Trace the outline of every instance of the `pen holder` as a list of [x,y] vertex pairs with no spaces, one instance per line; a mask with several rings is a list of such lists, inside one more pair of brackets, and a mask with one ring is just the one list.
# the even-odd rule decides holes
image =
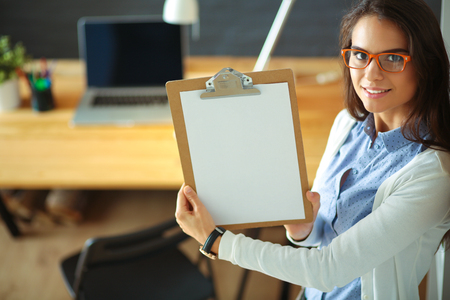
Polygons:
[[34,88],[31,89],[32,93],[31,104],[33,110],[40,112],[46,111],[50,110],[54,108],[54,103],[51,88],[48,88],[41,90]]

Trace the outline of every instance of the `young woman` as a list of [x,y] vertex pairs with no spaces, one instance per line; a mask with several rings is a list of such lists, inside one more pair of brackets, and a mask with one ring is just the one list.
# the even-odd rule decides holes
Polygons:
[[315,221],[309,224],[285,225],[289,239],[300,247],[282,246],[256,240],[217,229],[209,213],[191,188],[183,186],[178,195],[176,217],[182,229],[206,247],[205,251],[215,253],[220,258],[249,269],[256,270],[306,288],[305,299],[419,299],[418,286],[428,270],[438,246],[450,228],[450,132],[449,63],[437,20],[427,5],[421,0],[363,0],[344,16],[341,27],[341,52],[344,64],[344,77],[346,109],[338,115],[332,128],[327,146],[316,176],[313,192],[307,192],[307,198],[313,205]]

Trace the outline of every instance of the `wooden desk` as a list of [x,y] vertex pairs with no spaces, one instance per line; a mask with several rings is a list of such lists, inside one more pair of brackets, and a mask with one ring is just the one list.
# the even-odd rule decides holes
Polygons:
[[[72,118],[74,110],[85,88],[83,64],[76,60],[62,60],[57,63],[53,77],[53,94],[55,99],[56,109],[42,113],[33,112],[30,108],[30,92],[25,82],[21,82],[22,107],[14,111],[0,113],[0,188],[39,189],[63,188],[90,189],[178,189],[183,181],[176,143],[172,126],[162,125],[123,128],[112,126],[95,126],[71,128],[68,123]],[[335,116],[342,108],[341,87],[340,80],[324,85],[318,85],[315,80],[315,75],[323,72],[340,71],[338,60],[333,58],[273,58],[269,69],[292,68],[296,77],[296,86],[309,183],[311,186]],[[190,57],[186,63],[186,78],[210,77],[226,66],[242,72],[250,72],[257,58],[215,57]],[[13,236],[20,235],[19,231],[0,197],[0,213]]]
[[[123,128],[110,126],[68,127],[75,107],[84,90],[83,67],[79,61],[60,60],[54,72],[53,89],[57,110],[41,113],[32,112],[29,105],[30,95],[25,83],[21,81],[21,94],[24,100],[23,107],[15,111],[0,114],[0,188],[49,188],[124,189],[178,189],[183,181],[175,139],[172,126],[137,126],[130,128]],[[309,181],[311,185],[324,148],[333,119],[342,107],[340,81],[325,85],[311,84],[311,77],[318,73],[333,70],[340,70],[336,59],[324,58],[319,59],[301,58],[273,58],[269,68],[293,68],[297,78],[297,93]],[[242,72],[251,71],[256,58],[216,57],[190,57],[187,62],[187,78],[211,76],[224,67],[231,67]]]
[[[176,143],[172,126],[138,126],[127,128],[108,126],[96,126],[72,128],[68,126],[74,112],[75,107],[85,88],[83,64],[76,60],[60,60],[56,65],[53,78],[53,92],[57,109],[39,114],[32,111],[29,103],[30,93],[25,82],[21,82],[21,95],[24,100],[21,108],[11,112],[0,113],[0,188],[19,188],[24,189],[35,188],[120,189],[178,189],[183,181]],[[313,77],[318,73],[334,70],[340,72],[337,58],[273,58],[269,69],[292,68],[296,76],[296,86],[309,183],[312,184],[321,157],[325,147],[329,131],[335,116],[342,108],[341,86],[340,80],[324,85],[318,85]],[[187,78],[212,76],[224,67],[231,67],[241,72],[251,71],[257,58],[215,57],[191,57],[186,62]]]

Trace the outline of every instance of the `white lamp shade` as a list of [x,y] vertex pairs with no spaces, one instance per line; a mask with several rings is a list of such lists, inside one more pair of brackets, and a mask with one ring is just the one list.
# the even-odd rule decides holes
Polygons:
[[197,0],[166,0],[164,5],[163,14],[163,18],[165,22],[173,24],[179,24],[184,25],[196,23],[198,20],[198,4]]

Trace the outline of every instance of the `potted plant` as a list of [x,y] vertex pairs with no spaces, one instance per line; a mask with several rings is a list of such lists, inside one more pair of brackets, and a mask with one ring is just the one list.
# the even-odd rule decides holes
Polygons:
[[26,53],[26,49],[21,42],[17,43],[13,46],[11,44],[10,36],[0,36],[0,111],[9,110],[16,108],[20,105],[20,101],[18,79],[16,69],[22,67],[29,59]]

